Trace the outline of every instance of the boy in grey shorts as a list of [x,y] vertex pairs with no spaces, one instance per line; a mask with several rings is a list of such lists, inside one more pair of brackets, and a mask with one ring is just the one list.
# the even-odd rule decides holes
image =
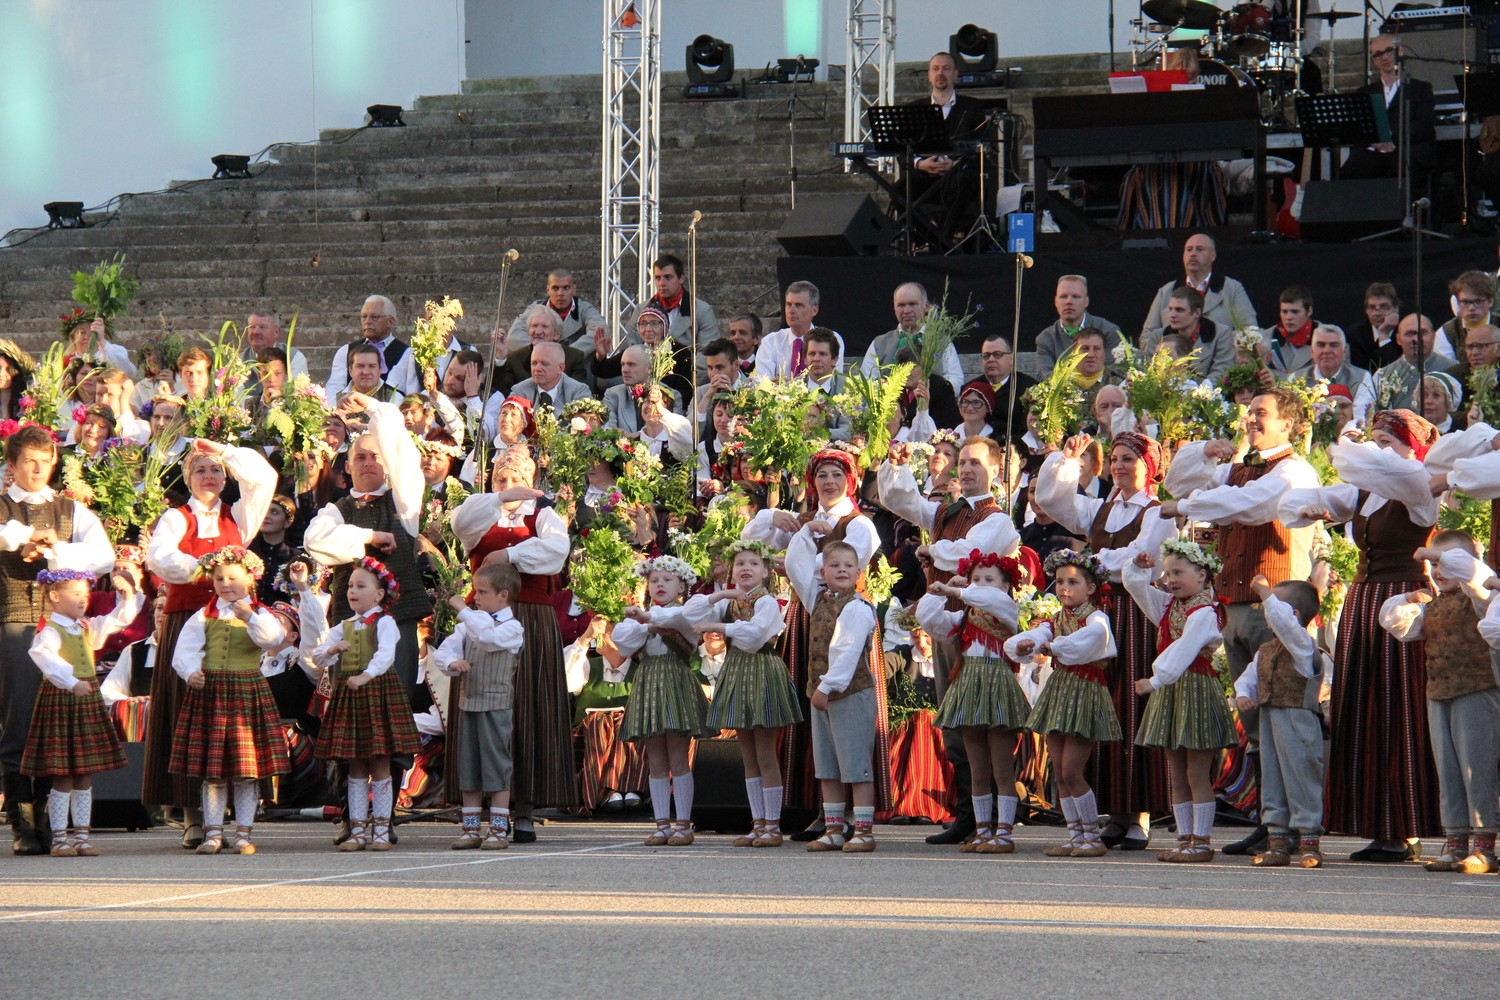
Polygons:
[[[451,848],[495,850],[508,848],[510,787],[512,776],[513,683],[517,659],[525,640],[524,628],[511,612],[511,601],[522,585],[514,565],[494,563],[480,566],[473,574],[473,600],[477,608],[470,608],[461,596],[449,600],[458,613],[458,626],[434,653],[434,663],[444,674],[461,679],[459,695],[452,703],[462,713],[457,742],[450,744],[462,794],[462,832]],[[491,821],[487,832],[481,834],[480,817],[484,793],[491,795]]]
[[[855,591],[861,570],[855,548],[840,540],[823,543],[820,568],[817,542],[805,528],[789,544],[786,556],[787,574],[809,614],[807,692],[811,705],[812,744],[816,777],[820,780],[825,814],[825,834],[807,845],[808,851],[874,852],[873,828],[875,793],[872,763],[877,727],[877,699],[873,684],[883,681],[874,677],[867,664],[876,623],[874,608]],[[854,833],[845,843],[843,833],[844,785],[853,785]]]

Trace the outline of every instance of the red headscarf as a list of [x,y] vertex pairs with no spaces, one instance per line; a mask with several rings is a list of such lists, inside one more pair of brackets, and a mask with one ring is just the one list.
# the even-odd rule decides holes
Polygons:
[[985,404],[990,415],[994,415],[996,404],[996,395],[993,387],[983,380],[974,380],[963,387],[958,397],[960,401],[967,396],[978,396]]
[[1114,436],[1111,441],[1111,447],[1123,446],[1136,454],[1147,465],[1147,479],[1149,485],[1161,482],[1163,477],[1161,447],[1157,441],[1137,432],[1123,432]]
[[837,465],[845,478],[845,497],[850,498],[856,497],[859,481],[859,477],[853,456],[841,450],[828,448],[814,454],[809,461],[806,472],[806,486],[816,494],[814,482],[816,474],[820,466],[831,463]]
[[536,426],[534,416],[534,405],[531,400],[518,396],[509,396],[503,400],[501,407],[502,411],[506,406],[514,406],[520,410],[524,419],[523,435],[528,442],[534,442],[537,437]]
[[1330,383],[1327,387],[1327,397],[1340,397],[1348,400],[1352,402],[1353,398],[1352,392],[1347,386],[1335,383]]
[[1412,447],[1416,460],[1423,460],[1434,443],[1438,440],[1440,433],[1434,425],[1423,417],[1408,409],[1382,410],[1374,416],[1371,424],[1372,430],[1383,430]]

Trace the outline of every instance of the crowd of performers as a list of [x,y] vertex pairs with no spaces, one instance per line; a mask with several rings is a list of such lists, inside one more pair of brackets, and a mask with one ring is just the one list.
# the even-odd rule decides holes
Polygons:
[[[642,308],[630,339],[589,333],[559,345],[567,310],[546,302],[492,340],[501,367],[527,352],[529,374],[483,398],[483,357],[444,327],[440,357],[403,349],[387,299],[367,301],[365,340],[340,350],[327,394],[266,314],[251,316],[249,351],[229,333],[206,350],[148,337],[128,372],[104,322],[84,313],[64,318],[65,349],[41,364],[3,344],[0,395],[18,403],[4,430],[0,762],[15,853],[91,856],[92,776],[127,764],[111,703],[146,703],[143,802],[184,812],[183,846],[201,853],[254,853],[253,822],[305,739],[345,806],[339,850],[390,850],[403,774],[442,772],[427,797],[461,809],[456,849],[495,850],[536,841],[535,813],[647,799],[656,820],[647,845],[693,844],[695,740],[735,737],[753,826],[736,846],[783,847],[782,810],[820,808],[821,820],[799,834],[809,851],[870,852],[906,776],[893,772],[891,699],[932,700],[954,821],[928,841],[983,855],[1015,852],[1014,826],[1055,809],[1067,826],[1047,856],[1085,858],[1156,844],[1165,863],[1211,862],[1222,755],[1245,753],[1256,765],[1261,827],[1238,846],[1258,865],[1320,867],[1325,830],[1371,840],[1355,860],[1421,859],[1420,837],[1445,836],[1428,869],[1494,873],[1500,702],[1491,649],[1500,645],[1500,582],[1484,559],[1491,498],[1500,498],[1500,433],[1486,421],[1493,367],[1462,427],[1440,428],[1385,387],[1356,412],[1354,387],[1278,367],[1286,330],[1235,333],[1229,373],[1208,374],[1202,328],[1137,340],[1092,325],[1052,330],[1057,365],[1011,412],[1012,344],[983,337],[980,376],[963,380],[947,314],[904,286],[896,291],[897,330],[847,366],[838,334],[811,325],[817,289],[800,282],[787,291],[787,330],[710,339],[696,360],[674,343],[683,303]],[[1169,293],[1170,305],[1202,315],[1204,296]],[[38,387],[68,403],[39,409]],[[562,374],[582,354],[584,380]]]

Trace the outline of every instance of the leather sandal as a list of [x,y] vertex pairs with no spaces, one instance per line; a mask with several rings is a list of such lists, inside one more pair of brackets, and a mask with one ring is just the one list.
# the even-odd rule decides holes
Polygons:
[[223,845],[223,834],[221,826],[205,826],[204,831],[204,837],[195,850],[198,855],[212,855],[220,852]]
[[348,835],[338,846],[338,850],[345,853],[361,851],[365,850],[368,845],[368,826],[366,821],[356,821],[350,820]]

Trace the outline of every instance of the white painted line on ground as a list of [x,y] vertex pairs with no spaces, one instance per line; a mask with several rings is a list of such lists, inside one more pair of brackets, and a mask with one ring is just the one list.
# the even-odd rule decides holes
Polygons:
[[586,854],[632,846],[635,842],[624,844],[610,844],[569,851],[534,853],[521,852],[500,854],[471,860],[349,872],[313,877],[281,880],[242,885],[193,893],[115,903],[0,915],[0,921],[5,921],[153,905],[273,888],[397,874],[416,871],[473,866],[508,861]]

